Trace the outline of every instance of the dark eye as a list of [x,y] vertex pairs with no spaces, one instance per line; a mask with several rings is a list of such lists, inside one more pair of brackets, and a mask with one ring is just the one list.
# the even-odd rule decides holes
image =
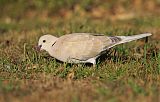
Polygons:
[[45,41],[47,40],[43,40],[43,43],[47,42]]

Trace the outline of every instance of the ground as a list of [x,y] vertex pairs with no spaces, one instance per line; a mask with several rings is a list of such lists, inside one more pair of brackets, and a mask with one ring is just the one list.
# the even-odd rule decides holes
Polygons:
[[[6,8],[0,12],[3,14],[0,17],[0,93],[0,102],[18,102],[22,101],[33,102],[37,101],[44,102],[107,102],[133,102],[158,102],[160,99],[160,35],[160,22],[159,1],[153,0],[144,3],[142,7],[144,0],[134,0],[133,5],[129,5],[127,1],[120,0],[117,2],[109,1],[109,3],[97,1],[93,2],[90,0],[79,2],[73,2],[73,0],[58,2],[54,0],[51,2],[59,6],[51,6],[49,2],[45,4],[41,0],[33,2],[27,3],[23,0],[19,1],[17,0],[17,3],[10,2],[8,3],[3,0],[0,0],[1,7]],[[120,35],[131,35],[149,32],[154,34],[150,37],[117,46],[109,50],[103,57],[99,59],[96,68],[89,64],[71,64],[63,63],[51,57],[45,52],[38,52],[33,48],[38,42],[39,37],[44,34],[51,34],[58,37],[66,34],[73,33],[76,32],[80,32],[104,34],[109,36]],[[64,6],[66,2],[66,8]]]

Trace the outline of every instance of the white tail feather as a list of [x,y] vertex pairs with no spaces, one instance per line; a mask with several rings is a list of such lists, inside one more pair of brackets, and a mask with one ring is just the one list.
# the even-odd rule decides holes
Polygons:
[[132,41],[140,39],[145,37],[153,35],[150,33],[146,33],[137,35],[129,36],[116,36],[122,39],[123,40],[118,43],[115,45],[120,44]]
[[122,39],[121,41],[114,44],[106,48],[108,49],[114,46],[128,42],[140,39],[145,37],[153,35],[150,33],[146,33],[137,35],[129,36],[115,36]]

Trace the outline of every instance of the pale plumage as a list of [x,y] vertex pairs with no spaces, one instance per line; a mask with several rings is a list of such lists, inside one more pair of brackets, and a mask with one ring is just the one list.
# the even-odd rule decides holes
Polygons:
[[51,35],[45,35],[41,37],[40,36],[39,42],[38,44],[40,49],[45,50],[53,57],[61,61],[71,63],[91,63],[96,64],[96,58],[98,57],[108,49],[114,46],[119,44],[128,42],[139,39],[145,37],[152,35],[149,33],[142,34],[138,35],[128,36],[118,36],[110,37],[100,34],[81,33],[72,33],[74,34],[69,34],[62,36],[58,38]]

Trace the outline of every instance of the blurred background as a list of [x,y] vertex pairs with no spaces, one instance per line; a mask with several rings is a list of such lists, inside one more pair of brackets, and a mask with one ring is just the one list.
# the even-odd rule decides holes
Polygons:
[[[129,20],[134,20],[133,24],[134,23],[143,23],[143,21],[149,24],[160,24],[160,19],[156,20],[156,21],[151,18],[159,17],[160,15],[160,0],[0,0],[0,33],[4,33],[9,31],[10,30],[28,30],[46,27],[54,27],[54,25],[57,21],[57,19],[61,19],[61,23],[68,21],[73,21],[73,19],[84,19],[83,22],[78,22],[80,23],[87,22],[87,20],[97,20],[105,22],[114,22],[118,20],[120,21]],[[135,19],[138,18],[143,18],[141,17],[146,18],[148,19],[146,21],[139,19]]]

